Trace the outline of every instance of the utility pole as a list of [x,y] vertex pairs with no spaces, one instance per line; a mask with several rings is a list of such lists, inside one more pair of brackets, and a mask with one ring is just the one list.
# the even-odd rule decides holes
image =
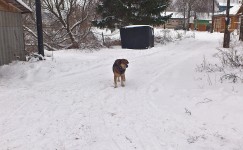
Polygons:
[[212,15],[212,20],[211,29],[211,33],[215,32],[214,31],[214,19],[215,5],[215,0],[212,0],[213,2]]
[[228,29],[228,28],[230,21],[229,13],[230,5],[230,0],[227,0],[226,16],[225,21],[225,25],[224,38],[223,47],[225,48],[229,48],[230,42],[230,33]]
[[190,2],[186,3],[188,4],[187,17],[187,28],[188,32],[190,28],[190,22],[191,12],[191,8],[192,6]]
[[[166,23],[164,23],[164,29],[166,29]],[[166,9],[165,11],[165,17],[166,15]]]
[[184,19],[183,26],[183,30],[186,30],[186,4],[185,0],[183,0],[183,21]]
[[35,0],[36,6],[36,15],[37,27],[38,43],[38,54],[42,55],[44,58],[44,50],[43,41],[43,37],[42,22],[41,7],[41,1],[39,0]]
[[[240,16],[240,31],[239,40],[243,41],[243,11]],[[243,7],[243,0],[242,3],[241,7]]]
[[240,22],[240,31],[239,40],[242,41],[243,41],[243,14],[241,14],[240,19],[241,17]]

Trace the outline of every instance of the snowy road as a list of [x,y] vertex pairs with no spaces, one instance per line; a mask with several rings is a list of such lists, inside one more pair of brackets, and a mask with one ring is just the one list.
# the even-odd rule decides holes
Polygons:
[[[107,49],[91,53],[87,53],[76,51],[60,51],[54,53],[54,61],[50,60],[34,63],[16,63],[9,66],[0,67],[1,74],[0,85],[0,150],[130,150],[227,150],[231,149],[238,150],[243,149],[243,123],[240,119],[243,112],[243,103],[242,98],[243,94],[242,85],[238,84],[222,84],[217,81],[217,76],[213,74],[207,75],[195,71],[196,65],[202,63],[204,56],[211,60],[222,37],[222,34],[197,33],[195,38],[190,38],[164,45],[158,45],[154,48],[147,50],[123,50],[119,48]],[[116,58],[127,58],[130,62],[126,74],[127,78],[126,87],[113,88],[113,76],[111,68]],[[209,79],[214,84],[209,86]]]

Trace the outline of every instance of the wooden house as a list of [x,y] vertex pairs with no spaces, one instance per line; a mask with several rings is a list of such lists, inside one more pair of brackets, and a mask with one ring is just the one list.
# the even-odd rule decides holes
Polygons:
[[183,29],[184,20],[186,23],[187,22],[185,17],[185,19],[184,19],[183,14],[183,12],[166,12],[165,16],[166,15],[168,15],[172,14],[172,17],[166,22],[165,27],[169,29]]
[[22,22],[22,14],[25,13],[30,13],[33,11],[21,0],[0,0],[0,65],[2,65],[10,63],[15,60],[25,60],[24,40],[24,36]]
[[[227,0],[216,0],[216,4],[217,4],[219,9],[218,12],[222,12],[226,10],[227,6]],[[241,4],[242,0],[230,0],[230,8],[231,8],[236,5]]]
[[[239,29],[240,17],[243,8],[241,4],[237,5],[233,6],[235,7],[230,8],[229,14],[230,18],[229,25],[229,31],[231,32],[235,30],[238,30]],[[225,28],[226,11],[225,11],[218,13],[214,15],[213,20],[214,18],[214,31],[217,32],[224,32]]]

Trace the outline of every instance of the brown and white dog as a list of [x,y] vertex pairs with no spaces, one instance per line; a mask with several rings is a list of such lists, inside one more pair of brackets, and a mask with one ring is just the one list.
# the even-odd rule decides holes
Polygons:
[[119,82],[120,80],[119,79],[121,76],[121,86],[123,87],[125,86],[124,81],[126,80],[125,78],[125,74],[126,68],[127,68],[129,63],[128,60],[124,59],[118,59],[114,62],[113,66],[114,80],[114,87],[117,88],[117,81]]

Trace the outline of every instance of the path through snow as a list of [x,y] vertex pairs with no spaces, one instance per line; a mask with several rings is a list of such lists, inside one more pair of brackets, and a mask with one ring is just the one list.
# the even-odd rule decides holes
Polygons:
[[[0,94],[0,149],[7,150],[55,150],[130,150],[134,149],[143,150],[214,150],[227,150],[232,149],[239,150],[243,148],[243,122],[239,121],[242,113],[243,103],[242,98],[243,94],[242,85],[236,85],[234,91],[231,90],[234,85],[226,86],[217,82],[212,86],[208,85],[207,78],[201,73],[195,72],[196,65],[202,63],[204,56],[211,58],[219,44],[222,34],[197,33],[195,38],[187,39],[162,46],[158,45],[154,48],[147,50],[124,50],[119,48],[107,49],[92,53],[87,53],[76,51],[60,51],[54,53],[54,61],[49,60],[35,63],[17,63],[1,67]],[[130,63],[126,73],[127,78],[126,87],[113,88],[113,77],[111,68],[116,58],[127,58]]]

